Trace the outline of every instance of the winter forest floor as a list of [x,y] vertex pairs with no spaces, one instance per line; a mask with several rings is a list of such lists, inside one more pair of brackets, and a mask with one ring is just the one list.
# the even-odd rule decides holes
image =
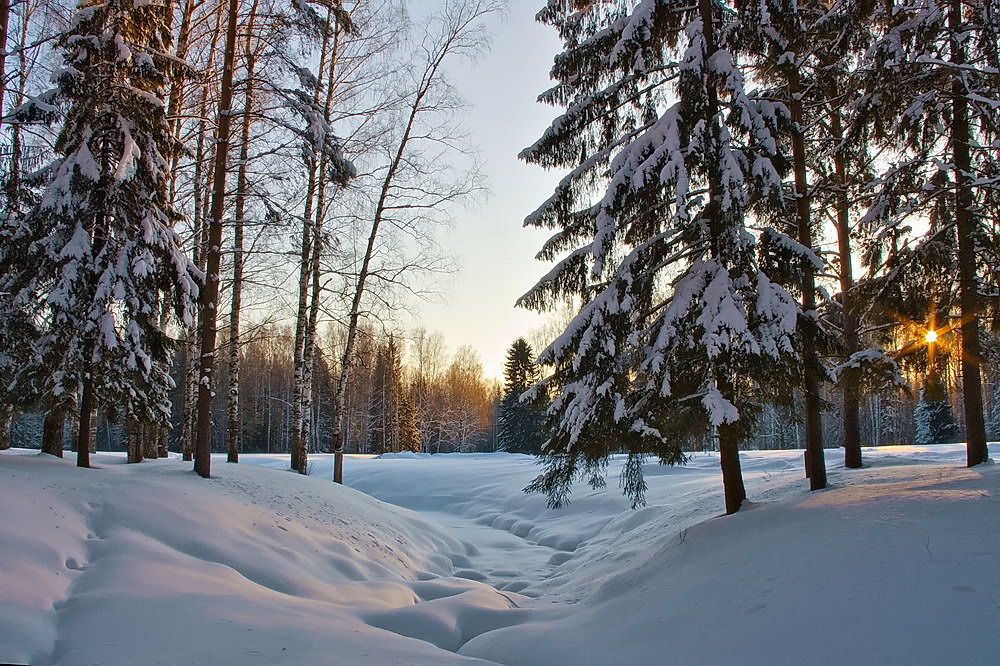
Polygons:
[[519,492],[539,471],[531,457],[503,454],[349,457],[344,468],[347,488],[330,483],[330,457],[313,456],[309,479],[285,471],[286,457],[244,454],[240,466],[214,461],[214,479],[202,480],[176,459],[126,465],[119,454],[98,454],[96,470],[78,470],[72,462],[21,449],[0,453],[0,662],[43,664],[439,664],[483,660],[505,664],[765,663],[997,663],[1000,616],[1000,472],[994,464],[965,469],[962,445],[867,449],[864,470],[843,470],[838,450],[827,450],[831,488],[810,494],[802,476],[801,451],[742,452],[750,504],[734,516],[723,518],[718,459],[698,453],[686,467],[647,466],[647,507],[633,511],[617,489],[620,461],[612,461],[607,490],[578,485],[567,508],[548,510],[543,498]]

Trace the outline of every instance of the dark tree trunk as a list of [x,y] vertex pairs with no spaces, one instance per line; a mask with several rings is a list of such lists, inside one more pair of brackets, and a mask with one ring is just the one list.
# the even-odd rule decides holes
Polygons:
[[142,446],[142,426],[137,422],[133,421],[128,424],[127,431],[127,463],[138,463],[142,462],[144,458],[144,454]]
[[89,468],[91,447],[96,443],[92,441],[95,424],[95,411],[96,403],[94,393],[93,381],[88,377],[83,380],[82,394],[80,402],[80,412],[77,445],[77,466]]
[[13,417],[13,409],[8,406],[2,406],[0,409],[0,450],[5,450],[11,448],[11,425]]
[[[962,384],[967,444],[967,465],[972,466],[985,462],[988,456],[983,409],[982,383],[980,365],[982,358],[979,328],[979,300],[975,253],[976,221],[973,215],[974,204],[969,177],[971,171],[970,138],[967,93],[963,85],[960,73],[955,73],[952,89],[952,139],[954,154],[956,186],[956,214],[958,242],[962,347]],[[962,0],[950,0],[949,26],[952,30],[951,56],[954,64],[963,66],[966,61],[965,51],[957,33],[963,29]]]
[[[817,352],[815,323],[810,316],[816,311],[815,294],[815,279],[813,267],[808,261],[803,261],[802,298],[802,307],[805,318],[799,323],[803,342],[803,390],[805,402],[806,436],[806,466],[811,490],[826,488],[826,475],[822,435],[820,384],[822,370]],[[791,136],[798,230],[798,242],[806,248],[813,248],[804,130],[804,121],[798,73],[793,68],[788,75],[788,97],[792,128]]]
[[64,432],[64,426],[65,412],[63,408],[55,404],[51,404],[44,417],[43,422],[41,452],[59,457],[63,457]]
[[212,407],[214,362],[217,332],[217,316],[219,296],[219,273],[221,261],[226,174],[230,141],[230,129],[236,32],[238,17],[238,0],[230,0],[228,11],[228,24],[217,127],[212,206],[209,224],[205,283],[202,289],[200,301],[200,366],[197,403],[197,427],[194,458],[194,471],[206,479],[211,475]]
[[720,462],[722,470],[725,500],[726,514],[732,514],[738,511],[746,497],[746,493],[742,475],[738,449],[739,437],[733,425],[723,424],[718,429],[720,456]]
[[[852,290],[854,286],[850,236],[850,212],[846,157],[839,151],[833,156],[837,191],[836,196],[839,269],[843,330],[845,353],[848,358],[859,350],[858,322]],[[842,414],[843,434],[843,444],[845,451],[845,468],[861,468],[863,463],[860,436],[860,391],[856,381],[852,380],[842,389],[843,410]],[[832,112],[831,123],[832,138],[839,144],[843,138],[842,120],[839,111]]]
[[162,427],[158,429],[157,440],[157,458],[166,458],[169,456],[168,451],[168,440],[169,432],[168,428]]

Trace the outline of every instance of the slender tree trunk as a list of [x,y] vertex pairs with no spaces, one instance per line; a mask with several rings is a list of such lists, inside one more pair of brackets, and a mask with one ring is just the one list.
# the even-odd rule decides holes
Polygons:
[[[183,77],[176,77],[171,83],[166,112],[170,135],[179,141],[182,124],[179,115],[184,103],[185,89],[185,81]],[[196,3],[191,0],[183,0],[181,11],[181,20],[177,35],[175,51],[175,58],[180,61],[186,60],[190,36],[191,23]],[[180,153],[176,152],[171,158],[168,200],[173,204],[176,198],[176,191],[178,168]]]
[[[833,155],[837,193],[836,200],[839,266],[844,344],[846,354],[848,358],[859,350],[858,320],[855,309],[853,290],[854,285],[850,233],[850,213],[846,156],[839,150]],[[860,436],[860,426],[859,411],[860,391],[856,381],[852,381],[842,390],[843,408],[842,416],[843,432],[843,444],[845,451],[845,468],[861,468],[863,463]],[[843,141],[842,119],[839,110],[834,110],[831,115],[831,135],[838,145]]]
[[247,35],[245,45],[246,81],[245,107],[242,121],[241,138],[235,207],[233,265],[233,277],[230,314],[229,367],[229,385],[227,411],[228,463],[238,463],[240,445],[240,323],[244,264],[243,245],[246,202],[249,184],[248,177],[249,144],[251,139],[252,117],[255,87],[255,59],[252,49],[253,35],[258,3],[254,1],[247,24]]
[[[811,264],[803,260],[802,307],[805,320],[799,323],[803,342],[803,390],[805,403],[806,435],[806,466],[811,490],[826,488],[826,474],[823,445],[820,382],[822,371],[816,347],[816,324],[812,317],[816,314],[814,269]],[[798,72],[792,69],[788,76],[788,95],[791,120],[793,126],[791,135],[798,230],[798,242],[806,248],[813,249],[813,242],[810,215],[810,200],[804,134],[804,121]]]
[[59,457],[63,457],[64,432],[64,426],[65,412],[63,407],[59,405],[53,400],[45,414],[43,421],[41,452]]
[[[210,185],[206,186],[204,166],[209,158],[205,146],[207,127],[206,117],[208,112],[209,83],[205,82],[201,88],[201,98],[198,105],[199,129],[196,142],[195,159],[195,169],[193,181],[193,261],[203,272],[206,268],[206,232],[204,220],[206,193]],[[196,436],[199,357],[198,323],[189,328],[187,334],[187,352],[185,373],[186,379],[184,415],[181,445],[183,461],[192,461]],[[222,11],[216,13],[216,20],[211,39],[206,69],[211,72],[214,67],[218,41],[222,24]]]
[[[316,341],[319,308],[321,299],[323,232],[327,202],[326,198],[328,185],[326,175],[329,157],[325,153],[321,156],[316,190],[315,221],[312,234],[312,254],[310,262],[311,274],[311,289],[308,316],[303,344],[303,361],[302,424],[300,436],[300,473],[308,473],[307,462],[309,444],[313,432],[312,423],[313,400],[316,392],[314,383],[317,348]],[[327,65],[327,79],[324,106],[324,119],[328,124],[331,120],[333,94],[336,87],[336,72],[340,39],[340,28],[338,24],[334,32],[333,44]]]
[[[314,150],[310,166],[302,222],[301,249],[299,270],[298,297],[293,355],[292,436],[290,456],[290,467],[302,474],[307,474],[305,431],[306,355],[306,341],[308,324],[310,283],[312,272],[313,243],[318,240],[314,238],[313,227],[314,201],[319,179],[319,156]],[[321,81],[328,62],[329,38],[328,33],[324,33],[321,46],[318,77]],[[318,104],[320,97],[320,88],[317,84],[312,103]]]
[[[961,73],[955,72],[952,88],[952,141],[954,153],[956,188],[956,219],[957,223],[962,345],[962,384],[967,444],[967,463],[969,467],[985,462],[988,456],[983,409],[982,383],[980,365],[982,358],[979,328],[979,306],[978,279],[976,269],[976,248],[977,224],[973,214],[974,203],[971,182],[970,129],[967,94],[962,82]],[[950,0],[949,25],[952,31],[951,54],[953,63],[960,66],[966,63],[966,54],[958,33],[964,29],[961,0]]]
[[214,358],[216,345],[219,286],[227,162],[230,143],[230,127],[236,31],[238,19],[238,0],[229,0],[228,24],[216,137],[216,149],[211,217],[209,224],[205,282],[200,296],[200,365],[197,407],[197,432],[194,471],[204,478],[210,477],[211,463],[212,410]]
[[97,444],[93,441],[93,428],[96,427],[95,410],[96,405],[95,401],[93,381],[88,377],[83,379],[82,393],[80,404],[80,410],[77,445],[77,466],[89,468],[91,447]]

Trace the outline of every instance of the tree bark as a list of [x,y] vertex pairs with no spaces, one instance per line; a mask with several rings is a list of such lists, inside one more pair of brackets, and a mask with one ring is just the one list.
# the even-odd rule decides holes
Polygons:
[[739,510],[746,498],[746,494],[739,456],[739,438],[733,425],[723,424],[718,427],[719,446],[725,499],[726,514],[733,514]]
[[[970,467],[987,461],[988,456],[983,409],[982,382],[980,367],[982,356],[979,327],[979,288],[976,267],[975,244],[977,224],[973,212],[974,203],[971,182],[970,129],[968,103],[960,72],[955,71],[952,87],[952,142],[954,155],[956,186],[956,219],[957,225],[962,347],[962,383],[967,445],[967,463]],[[965,50],[957,34],[964,29],[961,0],[951,0],[948,21],[952,31],[951,54],[953,64],[961,66],[966,62]]]
[[[854,286],[850,233],[850,212],[846,158],[839,149],[834,155],[835,185],[837,189],[836,200],[839,265],[839,274],[845,354],[849,358],[859,350],[858,320],[852,291]],[[860,437],[860,391],[856,381],[851,381],[842,391],[843,409],[842,418],[846,468],[860,468],[863,464]],[[843,139],[842,117],[837,109],[831,113],[831,136],[839,145]]]
[[65,411],[63,407],[57,404],[55,400],[51,400],[43,420],[41,452],[63,458],[64,428]]
[[92,429],[96,425],[94,415],[96,405],[94,393],[93,380],[88,375],[82,382],[82,394],[80,402],[80,410],[77,446],[77,467],[90,468],[90,457],[91,447],[95,445]]
[[[805,403],[806,435],[806,466],[811,490],[826,488],[826,473],[823,447],[820,384],[822,372],[816,346],[816,327],[815,276],[811,263],[803,259],[802,272],[802,306],[804,321],[800,321],[799,329],[802,336],[803,360],[803,390]],[[798,71],[790,69],[787,80],[789,107],[792,126],[791,137],[798,231],[798,243],[811,250],[813,246],[811,223],[810,200],[805,147],[803,110]]]
[[[193,181],[193,262],[204,272],[206,268],[206,231],[204,222],[205,202],[208,198],[205,194],[211,182],[209,173],[208,183],[204,183],[205,178],[203,166],[208,159],[205,148],[206,118],[208,111],[209,83],[205,82],[202,86],[198,110],[200,120],[195,153],[195,169]],[[188,331],[185,376],[186,380],[184,416],[181,442],[182,460],[192,462],[196,437],[197,423],[197,406],[199,367],[199,350],[198,325],[194,324]],[[211,71],[214,67],[218,40],[222,24],[222,12],[218,11],[209,48],[206,70]]]
[[197,425],[194,471],[205,479],[211,476],[211,456],[213,377],[217,329],[217,315],[219,295],[219,280],[227,167],[230,142],[230,128],[236,32],[238,17],[238,0],[229,0],[228,23],[216,137],[216,149],[211,216],[209,222],[205,281],[200,296],[200,365],[197,404]]
[[13,418],[13,409],[8,406],[4,405],[0,407],[0,450],[6,450],[11,448],[11,426]]
[[241,137],[235,206],[233,264],[233,277],[231,297],[229,337],[229,389],[227,395],[227,429],[228,451],[227,462],[238,463],[240,445],[240,326],[244,260],[243,251],[244,224],[248,186],[248,166],[255,87],[255,59],[252,49],[252,43],[258,2],[254,1],[247,24],[247,35],[245,44],[246,80],[245,106],[242,120]]
[[[301,248],[299,270],[298,297],[293,355],[292,437],[290,456],[290,468],[302,474],[307,474],[307,461],[305,436],[306,426],[305,398],[306,390],[306,341],[308,325],[310,282],[313,269],[311,264],[314,253],[312,247],[315,241],[313,225],[314,201],[319,179],[318,155],[313,151],[309,172],[302,221]],[[324,32],[321,45],[318,78],[322,78],[328,62],[329,38],[328,33]],[[320,88],[317,84],[312,103],[318,104],[320,97]]]
[[127,430],[127,435],[128,439],[127,446],[127,463],[139,463],[143,461],[144,457],[144,453],[142,443],[142,426],[136,421],[132,420],[128,425]]

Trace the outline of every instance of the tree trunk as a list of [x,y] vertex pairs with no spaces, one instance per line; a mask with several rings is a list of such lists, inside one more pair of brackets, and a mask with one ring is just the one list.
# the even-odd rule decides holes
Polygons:
[[80,403],[78,436],[77,443],[77,467],[90,468],[90,457],[91,447],[95,445],[93,441],[93,429],[96,425],[94,415],[96,405],[95,400],[93,382],[89,376],[83,380],[82,393]]
[[228,451],[227,462],[239,463],[240,419],[240,326],[244,260],[243,251],[244,224],[248,186],[248,166],[255,87],[255,58],[251,48],[258,3],[254,1],[248,21],[245,46],[246,78],[245,108],[242,120],[239,162],[235,203],[233,264],[233,279],[231,297],[229,355],[229,389],[227,395],[227,429]]
[[[320,174],[318,167],[319,156],[314,150],[310,164],[302,222],[301,248],[299,270],[298,297],[293,355],[292,436],[290,456],[290,468],[302,474],[307,474],[307,461],[305,436],[306,426],[305,398],[306,392],[306,340],[308,327],[310,280],[312,273],[311,263],[313,255],[312,245],[316,240],[313,233],[314,200]],[[319,69],[317,78],[321,80],[328,61],[329,35],[324,31],[321,45]],[[317,85],[312,102],[318,105],[321,87]]]
[[[803,319],[799,325],[803,343],[803,390],[805,403],[806,435],[806,466],[811,490],[826,488],[826,474],[823,445],[820,388],[822,370],[816,347],[816,323],[812,316],[816,314],[814,270],[810,262],[803,260],[802,299]],[[804,121],[798,72],[793,69],[788,76],[788,97],[792,128],[791,136],[798,230],[798,243],[812,250],[813,243],[810,214],[810,199],[808,182],[804,132]]]
[[159,457],[159,439],[162,428],[151,423],[147,423],[142,426],[142,447],[144,459],[155,459]]
[[0,408],[0,450],[6,450],[11,448],[11,427],[14,411],[9,405],[2,405]]
[[[846,157],[839,149],[833,157],[835,172],[839,273],[845,354],[849,358],[859,350],[858,320],[852,291],[854,286],[850,233],[850,211]],[[860,436],[860,391],[857,381],[852,381],[842,389],[843,410],[842,414],[843,434],[843,444],[845,451],[845,468],[861,468],[863,463]],[[842,119],[839,110],[834,110],[831,115],[831,135],[838,145],[843,141]]]
[[[724,423],[717,427],[725,499],[726,513],[731,514],[738,511],[746,497],[739,457],[740,432],[737,425]],[[712,240],[712,257],[720,258],[721,250],[717,242],[724,230],[720,225],[718,210],[723,196],[719,174],[710,168],[708,172],[708,187],[709,199],[703,214],[710,224]],[[717,53],[713,0],[699,0],[698,4],[705,44],[705,59],[710,60]],[[708,87],[706,116],[714,126],[720,113],[717,89],[711,81]],[[717,387],[725,398],[733,403],[734,391],[731,379],[723,369],[717,367],[714,378]]]
[[[208,198],[205,193],[210,185],[210,173],[209,183],[205,183],[204,165],[208,158],[205,147],[205,138],[207,131],[206,117],[208,112],[209,83],[205,82],[202,86],[197,116],[201,119],[197,136],[195,155],[195,169],[193,181],[193,262],[204,272],[206,268],[206,260],[207,234],[204,222],[205,202]],[[198,324],[194,324],[188,329],[185,374],[186,379],[184,416],[181,434],[182,460],[192,462],[196,437],[197,423],[197,406],[199,367],[199,351]],[[222,21],[222,11],[216,14],[216,20],[212,34],[207,60],[206,71],[213,71]]]
[[194,471],[204,478],[210,477],[211,466],[212,410],[214,360],[216,343],[218,302],[226,176],[230,139],[230,127],[236,31],[238,19],[238,0],[229,0],[228,23],[216,137],[216,148],[211,216],[209,222],[205,283],[202,288],[200,300],[200,365],[197,404],[197,428],[194,457]]
[[[311,289],[308,315],[303,343],[303,362],[302,421],[300,437],[300,473],[308,474],[307,463],[309,445],[313,432],[311,417],[315,392],[314,376],[317,350],[316,339],[321,294],[323,235],[326,208],[327,180],[326,175],[328,158],[325,153],[321,156],[316,189],[315,221],[312,233],[312,254],[310,262],[311,276]],[[327,73],[326,94],[324,104],[324,119],[328,124],[331,120],[333,95],[336,85],[336,70],[340,39],[340,24],[335,27],[332,49],[327,64]],[[332,13],[328,11],[328,20]]]
[[[183,107],[185,91],[185,81],[183,77],[175,77],[171,82],[166,112],[170,135],[179,141],[181,129],[180,111]],[[179,61],[186,60],[191,24],[196,3],[189,0],[184,0],[180,12],[181,20],[177,35],[174,57]],[[175,152],[171,159],[168,199],[172,206],[175,201],[179,159],[181,153]]]
[[142,427],[137,421],[131,420],[127,427],[127,463],[139,463],[143,461],[144,455],[142,444]]
[[[962,348],[962,385],[967,444],[967,463],[970,467],[987,461],[988,456],[983,409],[982,383],[980,367],[982,356],[979,328],[979,308],[978,279],[976,271],[976,221],[973,214],[974,205],[971,182],[970,127],[968,115],[968,102],[960,73],[955,73],[952,88],[952,142],[954,153],[956,188],[956,215],[958,242]],[[961,0],[951,0],[948,21],[952,31],[951,54],[953,63],[960,66],[966,63],[965,51],[958,34],[964,27]]]
[[41,452],[59,457],[63,457],[64,434],[64,424],[65,412],[63,407],[56,404],[56,400],[52,400],[43,420]]
[[10,0],[0,0],[0,116],[4,116],[4,103],[6,87],[6,81],[5,70],[9,20]]
[[726,514],[732,514],[738,511],[746,497],[746,493],[742,475],[738,449],[739,441],[738,436],[735,432],[736,428],[729,424],[723,424],[718,427],[719,446],[725,499]]

